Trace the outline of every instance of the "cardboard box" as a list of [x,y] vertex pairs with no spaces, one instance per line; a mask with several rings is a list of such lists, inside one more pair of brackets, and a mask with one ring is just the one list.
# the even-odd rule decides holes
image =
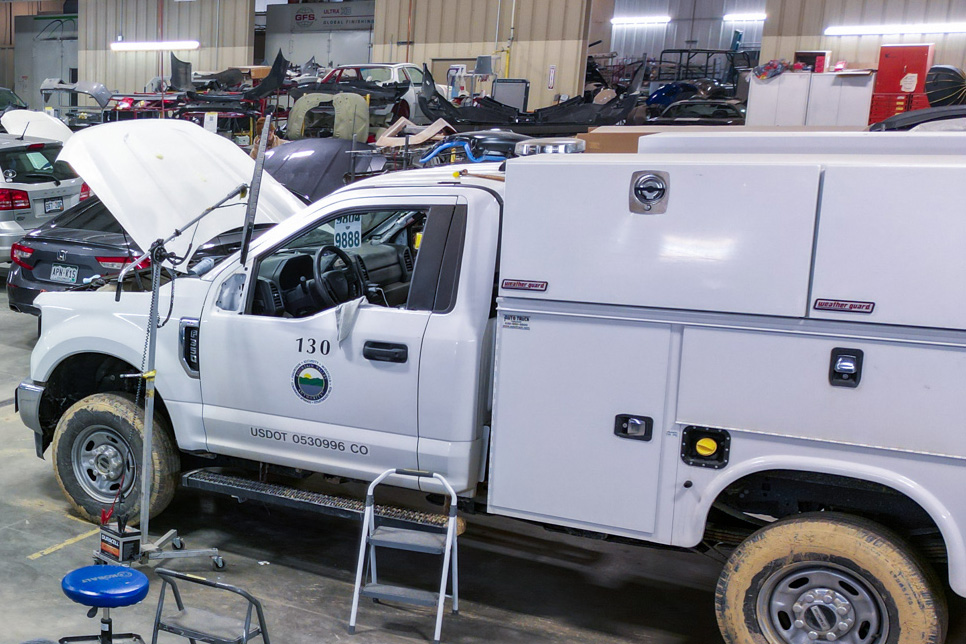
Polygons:
[[787,132],[804,131],[863,131],[867,128],[856,126],[789,127],[713,126],[700,125],[690,126],[601,126],[583,134],[578,134],[576,138],[586,141],[586,153],[637,153],[639,137],[665,132],[688,133],[703,132],[746,131],[750,132],[775,131]]

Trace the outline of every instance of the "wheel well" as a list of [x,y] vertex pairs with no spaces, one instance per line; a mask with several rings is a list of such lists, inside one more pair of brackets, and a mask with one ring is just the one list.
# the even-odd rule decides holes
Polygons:
[[[140,373],[141,370],[125,361],[110,355],[97,353],[84,353],[70,356],[58,364],[47,381],[40,407],[39,417],[43,432],[43,447],[45,451],[53,439],[53,434],[57,424],[63,414],[71,405],[88,396],[96,393],[119,392],[136,395],[140,378],[121,378],[122,375]],[[158,413],[169,419],[163,399],[158,395],[156,401]]]
[[735,539],[741,540],[757,527],[773,519],[782,519],[806,512],[835,511],[868,518],[895,530],[932,561],[945,562],[947,552],[940,530],[929,514],[914,500],[893,488],[865,480],[842,476],[789,470],[771,470],[746,476],[732,483],[718,495],[709,514],[706,540],[727,543]]

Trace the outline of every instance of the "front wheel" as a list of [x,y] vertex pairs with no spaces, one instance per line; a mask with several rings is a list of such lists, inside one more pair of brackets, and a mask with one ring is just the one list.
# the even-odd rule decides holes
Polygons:
[[810,644],[814,642],[837,642],[841,644],[943,644],[947,620],[945,597],[933,573],[895,533],[869,520],[835,513],[815,513],[778,521],[754,533],[733,552],[722,573],[716,589],[716,609],[719,626],[727,644]]
[[[61,417],[55,430],[51,453],[57,482],[77,512],[88,521],[99,523],[101,509],[107,510],[116,499],[115,516],[125,516],[130,524],[138,524],[140,516],[140,464],[143,447],[144,412],[128,394],[102,393],[86,397],[71,406]],[[167,423],[160,414],[155,414],[152,451],[150,516],[154,517],[166,508],[174,496],[181,463]]]

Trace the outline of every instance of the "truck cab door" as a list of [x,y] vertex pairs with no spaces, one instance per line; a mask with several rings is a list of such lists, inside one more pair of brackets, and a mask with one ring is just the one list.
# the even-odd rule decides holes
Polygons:
[[[364,480],[392,467],[416,468],[418,435],[417,408],[419,368],[423,337],[433,309],[422,304],[427,289],[435,290],[456,198],[346,199],[322,209],[315,219],[284,239],[254,253],[247,267],[224,271],[216,279],[199,328],[200,373],[205,429],[210,452]],[[344,297],[334,306],[320,295],[313,266],[320,248],[332,244],[346,253],[373,286],[367,300]],[[240,306],[225,297],[240,274],[247,275]],[[352,268],[331,257],[331,270],[323,274],[323,283],[335,272],[348,276]]]

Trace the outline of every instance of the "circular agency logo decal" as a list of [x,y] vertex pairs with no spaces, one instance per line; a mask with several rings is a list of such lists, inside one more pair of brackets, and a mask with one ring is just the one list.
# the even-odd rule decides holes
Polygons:
[[293,389],[300,398],[309,403],[319,403],[325,400],[331,391],[331,383],[329,373],[321,364],[313,361],[307,361],[298,365],[293,372]]

